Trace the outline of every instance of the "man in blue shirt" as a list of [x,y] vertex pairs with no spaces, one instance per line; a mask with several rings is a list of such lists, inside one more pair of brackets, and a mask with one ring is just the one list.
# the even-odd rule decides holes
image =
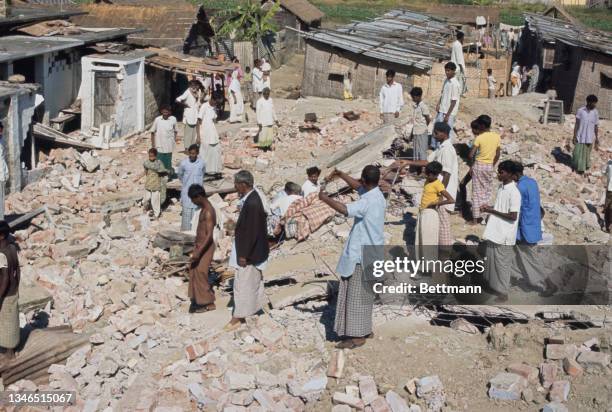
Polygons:
[[319,194],[319,199],[338,212],[345,216],[354,218],[354,222],[337,267],[336,271],[341,276],[340,287],[337,302],[334,330],[338,336],[345,340],[337,347],[351,349],[364,345],[367,337],[372,336],[372,316],[374,297],[373,291],[367,287],[362,266],[362,246],[384,246],[384,228],[386,201],[379,187],[380,171],[376,166],[368,165],[363,169],[360,180],[355,179],[343,172],[336,170],[327,178],[341,177],[353,190],[357,190],[360,196],[359,200],[347,205],[331,198],[322,189]]
[[544,272],[546,265],[542,264],[542,258],[538,255],[536,246],[542,239],[542,227],[541,223],[544,213],[541,204],[538,184],[534,179],[523,174],[524,168],[520,162],[514,162],[515,174],[518,189],[521,195],[521,204],[517,234],[516,253],[516,264],[515,268],[523,277],[525,274],[531,286],[540,290],[540,296],[545,297],[550,297],[557,291],[557,287]]

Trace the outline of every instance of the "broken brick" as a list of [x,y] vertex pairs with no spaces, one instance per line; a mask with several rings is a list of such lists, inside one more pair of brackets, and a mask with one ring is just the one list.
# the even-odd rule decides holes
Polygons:
[[573,377],[577,377],[582,375],[584,371],[582,367],[575,359],[569,358],[564,358],[563,361],[563,367],[566,374]]

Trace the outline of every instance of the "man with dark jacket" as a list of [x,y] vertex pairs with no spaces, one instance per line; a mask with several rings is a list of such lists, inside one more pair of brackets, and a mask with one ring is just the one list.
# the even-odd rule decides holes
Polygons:
[[254,188],[254,179],[252,174],[245,170],[240,170],[234,177],[235,187],[240,196],[240,213],[235,229],[235,238],[230,258],[230,266],[237,269],[234,279],[234,309],[232,319],[224,329],[231,330],[238,328],[247,316],[253,315],[261,310],[264,296],[264,289],[262,273],[269,255],[269,247],[267,237],[267,216],[261,199],[258,193]]

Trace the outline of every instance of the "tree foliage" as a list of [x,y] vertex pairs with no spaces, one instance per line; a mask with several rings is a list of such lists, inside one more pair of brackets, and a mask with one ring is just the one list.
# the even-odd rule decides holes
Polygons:
[[271,6],[264,8],[259,0],[244,0],[232,7],[224,10],[216,15],[214,21],[215,26],[218,26],[217,34],[223,36],[227,36],[237,40],[252,41],[258,41],[271,33],[275,33],[278,29],[273,19],[275,15],[280,9],[280,3],[277,1],[271,1]]

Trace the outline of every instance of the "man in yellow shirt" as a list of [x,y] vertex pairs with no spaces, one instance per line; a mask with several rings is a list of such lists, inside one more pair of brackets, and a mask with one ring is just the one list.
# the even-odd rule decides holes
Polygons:
[[[437,207],[449,204],[453,204],[455,200],[446,190],[445,185],[438,179],[443,170],[442,164],[436,161],[432,161],[426,165],[425,170],[426,180],[421,200],[416,229],[415,244],[418,256],[424,256],[423,248],[419,246],[437,246],[439,242],[439,228],[440,222]],[[426,256],[430,259],[436,259],[438,256]]]
[[484,216],[481,210],[481,206],[489,204],[492,192],[495,166],[499,159],[501,148],[501,138],[499,134],[490,131],[491,123],[491,118],[487,115],[481,115],[475,120],[480,126],[480,133],[475,139],[469,155],[469,159],[471,164],[470,172],[472,179],[472,219],[471,224],[477,224],[481,222]]

